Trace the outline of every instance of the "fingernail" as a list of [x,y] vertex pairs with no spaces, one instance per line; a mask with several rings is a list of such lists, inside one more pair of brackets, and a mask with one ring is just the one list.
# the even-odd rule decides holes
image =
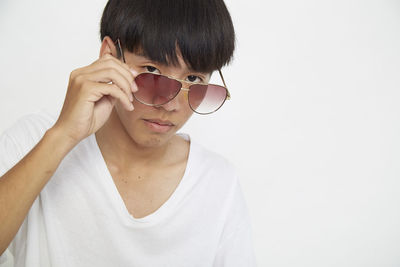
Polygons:
[[131,88],[132,92],[137,92],[138,90],[137,86],[135,82],[134,81],[131,85]]
[[133,95],[131,94],[129,94],[129,99],[132,103],[133,99]]
[[134,109],[134,107],[132,103],[131,103],[130,107],[130,111],[133,111]]

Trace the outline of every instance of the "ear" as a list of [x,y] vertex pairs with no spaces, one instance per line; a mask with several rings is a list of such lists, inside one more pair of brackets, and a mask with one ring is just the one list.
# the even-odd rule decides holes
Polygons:
[[115,57],[117,57],[116,47],[114,43],[110,37],[109,36],[105,36],[103,39],[101,46],[100,51],[99,57],[101,57],[105,55],[105,54],[109,54]]

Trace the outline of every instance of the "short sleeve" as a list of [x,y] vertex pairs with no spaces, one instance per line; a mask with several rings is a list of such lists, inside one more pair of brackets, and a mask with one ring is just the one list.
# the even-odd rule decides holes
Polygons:
[[9,250],[10,249],[6,249],[6,251],[1,255],[0,256],[0,267],[12,267],[14,266],[14,262],[13,257]]
[[222,238],[214,261],[213,267],[256,267],[256,260],[254,250],[251,221],[244,196],[239,181],[237,181],[233,194],[230,212],[229,212],[225,228],[226,228],[225,233]]
[[[2,176],[17,163],[20,159],[20,154],[17,146],[14,140],[9,136],[7,132],[5,132],[0,135],[0,177]],[[13,256],[11,253],[10,249],[6,249],[6,250],[0,257],[0,267],[8,267],[13,266]]]
[[[9,128],[0,134],[0,178],[19,162],[40,140],[46,131],[52,124],[54,120],[51,116],[43,111],[37,113],[29,114],[20,118]],[[15,237],[14,239],[4,253],[0,255],[0,267],[9,267],[13,266],[14,258],[16,249],[14,241],[15,241]],[[27,220],[25,219],[18,232],[23,238],[26,234],[27,228]]]
[[21,158],[20,152],[17,145],[15,141],[12,137],[10,137],[7,131],[3,132],[0,136],[0,177],[2,176],[17,163]]
[[53,124],[55,120],[54,115],[44,110],[40,110],[40,111],[22,116],[9,128],[0,134],[0,177],[2,176],[17,163],[38,143],[45,133]]

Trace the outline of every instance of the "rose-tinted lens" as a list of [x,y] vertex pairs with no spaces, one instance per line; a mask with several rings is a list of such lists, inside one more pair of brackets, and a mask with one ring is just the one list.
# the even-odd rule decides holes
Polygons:
[[198,84],[190,86],[189,95],[189,103],[192,109],[198,113],[202,114],[206,114],[211,113],[217,110],[222,106],[226,99],[227,95],[227,91],[224,87],[216,85],[208,84],[210,85],[203,85]]
[[135,98],[139,101],[146,104],[153,105],[161,105],[166,103],[175,97],[179,93],[181,86],[180,82],[161,75],[158,75],[150,73],[143,73],[138,75],[135,79],[135,81],[138,87],[138,91],[134,93]]

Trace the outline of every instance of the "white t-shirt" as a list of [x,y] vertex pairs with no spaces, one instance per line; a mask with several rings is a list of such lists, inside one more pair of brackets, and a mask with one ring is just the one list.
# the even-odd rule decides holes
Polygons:
[[[155,212],[142,218],[134,218],[128,211],[115,185],[93,134],[79,143],[63,160],[54,174],[35,201],[17,234],[6,252],[0,256],[0,266],[8,266],[5,262],[14,260],[14,266],[45,267],[50,266],[55,267],[88,266],[105,267],[156,267],[160,266],[181,267],[211,266],[242,267],[256,266],[252,238],[252,228],[246,204],[239,181],[230,163],[219,155],[205,149],[194,141],[190,139],[190,150],[186,170],[181,181],[169,199]],[[43,111],[23,117],[0,136],[0,176],[13,166],[37,144],[47,129],[53,125],[56,117]]]

